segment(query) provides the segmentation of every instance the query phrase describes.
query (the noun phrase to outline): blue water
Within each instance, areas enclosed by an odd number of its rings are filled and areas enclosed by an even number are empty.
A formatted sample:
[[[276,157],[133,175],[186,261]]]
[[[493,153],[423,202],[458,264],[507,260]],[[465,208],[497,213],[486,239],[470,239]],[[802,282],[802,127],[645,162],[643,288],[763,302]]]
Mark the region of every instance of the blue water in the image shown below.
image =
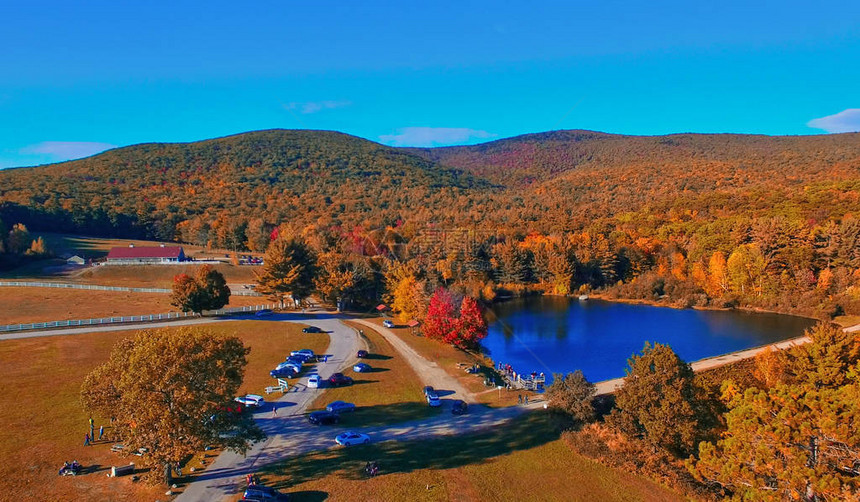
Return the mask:
[[[809,319],[784,315],[718,311],[683,310],[591,300],[583,302],[563,297],[531,297],[499,303],[489,313],[489,334],[482,344],[495,362],[509,364],[519,373],[543,372],[547,374],[571,372],[580,368],[588,380],[595,382],[624,376],[628,357],[641,351],[646,340],[670,345],[687,362],[762,345],[799,336],[816,321]]]

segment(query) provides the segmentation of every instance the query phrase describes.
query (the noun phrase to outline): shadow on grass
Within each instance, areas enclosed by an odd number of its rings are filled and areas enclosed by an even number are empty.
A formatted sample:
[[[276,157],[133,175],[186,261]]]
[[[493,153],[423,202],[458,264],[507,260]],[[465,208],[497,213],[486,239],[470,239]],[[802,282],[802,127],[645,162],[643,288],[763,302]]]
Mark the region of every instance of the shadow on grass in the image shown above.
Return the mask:
[[[358,407],[354,413],[341,415],[341,425],[352,428],[360,428],[396,424],[427,418],[439,414],[438,409],[430,408],[425,402],[400,402],[392,404]]]
[[[362,373],[378,373],[390,371],[390,368],[372,367],[370,368],[372,369],[361,372]]]
[[[380,475],[409,472],[426,469],[447,469],[483,463],[494,457],[533,448],[558,439],[562,430],[549,415],[532,413],[512,421],[500,429],[466,436],[452,436],[407,442],[389,441],[347,448],[340,448],[307,454],[268,466],[264,471],[265,477],[271,480],[269,484],[279,489],[285,488],[333,474],[339,478],[355,480],[364,478],[363,469],[367,461],[379,461]]]
[[[326,492],[314,490],[309,491],[305,491],[291,492],[290,495],[291,496],[290,500],[294,501],[311,502],[319,502],[327,500],[329,498],[329,494]]]
[[[354,379],[353,381],[353,385],[361,385],[366,384],[377,383],[380,381],[378,380],[367,380],[363,379],[359,380],[360,379]]]
[[[372,360],[389,360],[393,358],[394,357],[390,356],[379,354],[370,353],[363,358],[363,359]]]

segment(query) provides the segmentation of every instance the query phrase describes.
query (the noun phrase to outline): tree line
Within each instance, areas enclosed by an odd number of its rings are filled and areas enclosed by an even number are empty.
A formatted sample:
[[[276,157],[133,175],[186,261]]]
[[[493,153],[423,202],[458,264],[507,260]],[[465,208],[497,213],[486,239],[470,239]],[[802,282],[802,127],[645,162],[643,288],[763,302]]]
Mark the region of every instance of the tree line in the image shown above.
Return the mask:
[[[574,418],[580,425],[564,435],[573,448],[610,465],[626,467],[662,480],[696,499],[730,498],[734,500],[857,500],[860,495],[860,415],[857,405],[860,389],[860,341],[857,336],[823,322],[807,331],[810,343],[781,351],[773,349],[761,352],[750,367],[741,367],[722,378],[698,375],[665,344],[646,345],[642,352],[631,357],[623,386],[616,391],[610,412],[595,413],[594,387],[579,372],[556,376],[546,395],[554,408]]]

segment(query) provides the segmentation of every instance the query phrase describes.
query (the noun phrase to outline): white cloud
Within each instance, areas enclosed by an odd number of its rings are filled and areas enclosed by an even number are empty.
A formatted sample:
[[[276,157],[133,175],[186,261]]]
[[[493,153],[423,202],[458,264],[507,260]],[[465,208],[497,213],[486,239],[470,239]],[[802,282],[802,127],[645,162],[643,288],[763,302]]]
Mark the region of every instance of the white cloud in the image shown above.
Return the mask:
[[[422,127],[407,127],[398,129],[397,134],[385,135],[380,136],[379,139],[382,143],[393,146],[431,147],[461,144],[478,139],[487,139],[497,136],[485,131],[466,128],[444,128]]]
[[[811,120],[806,124],[810,127],[824,130],[830,133],[860,132],[860,107],[853,109],[847,109],[836,114]]]
[[[282,105],[284,108],[291,111],[296,110],[303,114],[311,114],[326,110],[344,107],[353,104],[349,101],[319,101],[315,102],[293,102]]]
[[[46,141],[36,144],[27,146],[21,149],[19,153],[26,155],[45,155],[50,157],[52,161],[60,161],[76,159],[93,155],[112,148],[116,148],[116,145],[99,142],[79,142],[57,141]]]

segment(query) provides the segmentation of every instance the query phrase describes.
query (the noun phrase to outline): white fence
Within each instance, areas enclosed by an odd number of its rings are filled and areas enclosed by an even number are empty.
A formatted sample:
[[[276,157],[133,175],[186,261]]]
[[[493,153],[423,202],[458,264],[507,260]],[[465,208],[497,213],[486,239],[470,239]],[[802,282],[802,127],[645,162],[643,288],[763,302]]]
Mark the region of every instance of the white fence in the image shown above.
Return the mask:
[[[143,293],[171,293],[172,289],[156,288],[137,288],[114,286],[107,286],[83,284],[47,282],[19,281],[0,281],[0,287],[4,286],[15,287],[36,287],[57,288],[108,291]],[[263,296],[255,291],[244,290],[231,290],[231,295],[238,296]]]
[[[90,319],[56,321],[6,325],[0,325],[0,333],[66,327],[93,326],[111,324],[146,322],[154,322],[196,317],[193,313],[183,312],[172,312],[168,313],[134,316],[124,316]],[[203,315],[211,316],[237,314],[247,312],[255,312],[260,310],[277,308],[276,304],[259,305],[228,308],[211,311],[204,311]]]

